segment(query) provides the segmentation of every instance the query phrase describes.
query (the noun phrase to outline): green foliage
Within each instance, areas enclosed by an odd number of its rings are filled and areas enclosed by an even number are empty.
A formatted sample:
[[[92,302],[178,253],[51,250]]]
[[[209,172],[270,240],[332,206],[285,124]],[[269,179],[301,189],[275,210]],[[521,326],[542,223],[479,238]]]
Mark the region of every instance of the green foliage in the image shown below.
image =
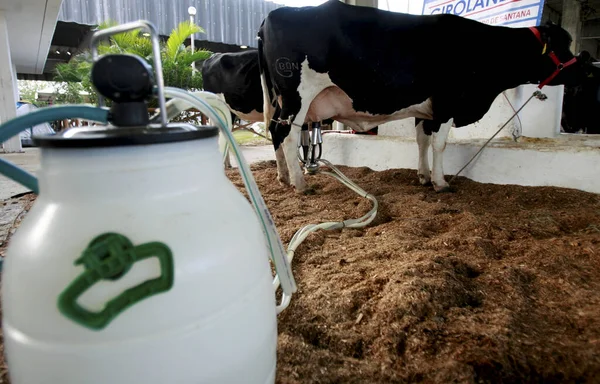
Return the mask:
[[[204,33],[203,28],[186,21],[179,24],[171,33],[167,41],[161,43],[161,61],[165,85],[190,90],[202,89],[203,83],[200,71],[193,71],[191,64],[200,62],[210,57],[212,52],[205,50],[197,50],[193,52],[184,46],[185,40],[195,33]],[[99,44],[98,49],[99,54],[133,54],[144,58],[153,68],[152,51],[152,44],[150,38],[136,30],[111,36],[108,40]],[[57,64],[55,71],[55,81],[63,83],[80,83],[80,89],[90,93],[90,102],[96,103],[96,95],[90,80],[91,64],[91,52],[85,52],[74,57],[67,63]],[[62,86],[65,94],[64,99],[75,100],[75,86],[71,84]],[[105,29],[117,24],[109,21],[98,26],[98,29]]]
[[[205,60],[209,58],[213,53],[207,50],[199,50],[192,52],[189,50],[184,50],[178,54],[176,62],[184,68],[190,67],[191,69],[191,64],[195,62],[200,62]]]
[[[84,89],[81,83],[75,82],[66,82],[60,83],[57,87],[57,92],[55,98],[55,102],[58,104],[82,104],[86,101],[81,93]]]
[[[114,35],[109,39],[109,42],[104,42],[98,45],[98,51],[100,55],[107,54],[131,54],[139,56],[151,62],[152,48],[152,44],[150,39],[146,37],[138,30],[134,30]],[[117,25],[117,23],[111,21],[109,22],[103,23],[98,26],[99,31]]]
[[[38,107],[43,107],[47,106],[47,102],[40,102],[36,100],[36,93],[43,89],[47,86],[44,82],[38,81],[23,80],[19,80],[18,85],[20,98],[24,101],[31,103]]]
[[[182,22],[172,31],[166,43],[166,46],[164,51],[165,57],[168,60],[176,62],[177,60],[177,56],[182,52],[186,51],[184,44],[185,40],[193,34],[200,33],[205,33],[205,31],[200,27],[190,22]],[[192,63],[190,62],[188,65]]]
[[[177,116],[176,116],[169,121],[174,122],[183,122],[192,124],[197,125],[201,125],[201,120],[200,116],[198,112],[184,111]]]
[[[84,91],[90,95],[88,97],[89,103],[96,104],[98,98],[90,79],[91,65],[91,52],[84,52],[74,57],[67,63],[61,63],[56,66],[54,80],[60,83],[57,88],[59,91],[56,98],[56,103],[83,103],[83,98],[79,92]]]
[[[182,22],[171,33],[167,41],[162,50],[162,60],[164,81],[166,86],[172,86],[189,90],[195,90],[202,89],[203,83],[200,71],[193,71],[191,64],[195,62],[200,62],[209,58],[213,53],[206,50],[197,50],[193,52],[184,46],[185,40],[195,33],[205,33],[202,28],[189,22]]]
[[[259,141],[261,141],[261,137],[251,132],[244,130],[239,130],[235,132],[233,132],[234,137],[239,145],[243,145]]]

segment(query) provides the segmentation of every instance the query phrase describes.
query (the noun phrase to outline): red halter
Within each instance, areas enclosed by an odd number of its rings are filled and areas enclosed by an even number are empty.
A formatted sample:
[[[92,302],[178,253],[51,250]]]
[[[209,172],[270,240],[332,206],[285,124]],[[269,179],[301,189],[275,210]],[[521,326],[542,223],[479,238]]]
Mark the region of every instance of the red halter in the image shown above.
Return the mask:
[[[565,68],[573,64],[578,60],[574,57],[566,63],[561,63],[555,53],[552,50],[548,55],[553,61],[556,66],[556,69],[547,79],[540,83],[538,87],[540,89],[549,83],[553,79]],[[542,54],[546,53],[546,43],[543,42],[539,31],[534,27],[528,27],[537,38],[543,46]]]

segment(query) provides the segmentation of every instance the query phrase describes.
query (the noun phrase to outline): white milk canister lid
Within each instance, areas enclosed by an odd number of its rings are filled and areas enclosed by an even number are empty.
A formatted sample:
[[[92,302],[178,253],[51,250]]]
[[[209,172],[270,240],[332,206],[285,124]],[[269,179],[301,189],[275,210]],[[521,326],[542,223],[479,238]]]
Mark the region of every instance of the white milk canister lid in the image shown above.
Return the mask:
[[[218,135],[218,128],[214,126],[201,126],[197,127],[186,123],[172,123],[165,127],[151,127],[147,126],[133,127],[122,127],[76,128],[72,128],[58,134],[33,136],[33,143],[43,148],[86,148],[132,146],[171,143],[211,138]]]

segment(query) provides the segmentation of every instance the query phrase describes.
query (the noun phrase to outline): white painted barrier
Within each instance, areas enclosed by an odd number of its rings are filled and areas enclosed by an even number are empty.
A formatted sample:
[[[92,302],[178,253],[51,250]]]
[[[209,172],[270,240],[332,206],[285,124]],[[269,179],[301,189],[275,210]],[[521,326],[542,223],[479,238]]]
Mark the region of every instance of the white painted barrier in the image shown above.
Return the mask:
[[[530,186],[551,186],[571,188],[600,194],[600,178],[598,174],[598,164],[600,164],[600,138],[589,135],[562,135],[556,138],[520,138],[517,143],[508,138],[495,139],[483,151],[460,175],[478,182]],[[417,144],[415,138],[363,135],[354,135],[330,133],[323,136],[323,157],[334,164],[358,167],[365,166],[377,171],[396,168],[417,169],[418,155]],[[487,140],[482,138],[465,140],[449,139],[444,155],[444,169],[446,176],[456,174]],[[430,164],[432,155],[429,150]]]
[[[600,160],[600,135],[569,135],[560,133],[560,123],[564,86],[544,87],[543,92],[549,97],[544,101],[534,98],[519,114],[519,119],[515,118],[460,175],[479,182],[498,184],[511,184],[527,186],[552,186],[578,189],[589,192],[600,193],[600,176],[597,171]],[[335,164],[351,166],[365,166],[375,170],[398,168],[417,169],[418,149],[415,137],[415,126],[414,117],[381,125],[377,136],[367,135],[328,134],[323,136],[323,157]],[[527,99],[538,88],[534,85],[527,85],[506,91],[506,96],[499,95],[486,115],[478,122],[465,127],[451,129],[444,157],[444,170],[446,175],[452,175],[459,171],[481,147]],[[430,149],[429,156],[431,165],[432,154]],[[513,133],[518,137],[517,142],[513,138]]]

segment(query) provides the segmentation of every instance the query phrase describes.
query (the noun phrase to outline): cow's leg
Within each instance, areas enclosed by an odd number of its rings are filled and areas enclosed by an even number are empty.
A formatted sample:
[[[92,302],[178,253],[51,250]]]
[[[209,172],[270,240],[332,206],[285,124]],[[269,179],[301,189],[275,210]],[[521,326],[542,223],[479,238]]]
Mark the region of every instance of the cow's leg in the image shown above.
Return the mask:
[[[224,158],[224,164],[225,168],[232,168],[231,161],[231,154],[229,146],[225,151]],[[235,114],[231,113],[232,123],[232,131],[234,126],[239,120]],[[226,139],[223,135],[223,139],[226,143]]]
[[[283,144],[283,140],[286,134],[289,134],[289,128],[285,126],[274,121],[270,121],[268,127],[266,131],[270,132],[272,139],[273,146],[275,151],[276,158],[277,172],[277,178],[280,183],[284,185],[290,185],[290,181],[287,163],[284,152]]]
[[[283,142],[283,150],[288,169],[291,186],[294,186],[297,193],[305,193],[309,192],[309,189],[302,172],[297,155],[298,147],[298,142],[301,126],[304,122],[306,111],[302,114],[298,114],[294,121],[289,133]]]
[[[230,158],[230,152],[228,146],[226,149],[227,140],[225,136],[219,131],[218,136],[218,143],[219,151],[224,157],[224,167],[227,169],[232,168]],[[208,123],[209,125],[213,125],[209,118]]]
[[[433,162],[432,173],[432,183],[436,192],[445,192],[449,191],[449,185],[444,178],[443,163],[443,153],[446,147],[446,142],[450,128],[453,123],[452,119],[448,122],[440,125],[436,131],[434,128],[432,135]]]
[[[280,135],[289,132],[288,128],[280,125],[271,120],[270,126],[265,131],[270,133],[271,140],[273,144],[275,149],[277,170],[277,178],[280,183],[284,185],[290,185],[290,180],[289,173],[284,151],[283,145],[283,141]],[[276,108],[276,111],[273,116],[279,117],[280,108]]]
[[[284,105],[280,115],[282,119],[286,119],[291,116],[294,116],[291,126],[289,125],[283,126],[279,124],[278,131],[278,136],[281,137],[285,136],[282,143],[283,151],[287,165],[290,183],[295,189],[297,193],[308,193],[310,190],[304,178],[303,173],[298,160],[298,144],[300,131],[306,117],[308,109],[312,100],[300,100],[300,107],[298,112],[294,114],[295,108],[286,109]],[[273,136],[275,141],[275,134]]]
[[[227,170],[228,169],[232,168],[231,161],[231,155],[229,147],[225,148],[224,149],[225,153],[224,154],[224,166]],[[219,134],[219,138],[223,140],[225,143],[224,145],[223,143],[223,147],[225,147],[226,143],[226,140],[224,136],[225,135]]]
[[[431,134],[426,134],[423,126],[424,122],[421,120],[416,126],[416,136],[418,147],[419,156],[418,161],[418,174],[419,182],[423,185],[427,185],[431,183],[431,173],[428,158],[428,153],[431,142]]]
[[[278,149],[275,152],[276,156],[277,172],[277,178],[279,182],[285,185],[290,185],[290,180],[288,168],[285,156],[284,149],[283,145],[280,145]]]

